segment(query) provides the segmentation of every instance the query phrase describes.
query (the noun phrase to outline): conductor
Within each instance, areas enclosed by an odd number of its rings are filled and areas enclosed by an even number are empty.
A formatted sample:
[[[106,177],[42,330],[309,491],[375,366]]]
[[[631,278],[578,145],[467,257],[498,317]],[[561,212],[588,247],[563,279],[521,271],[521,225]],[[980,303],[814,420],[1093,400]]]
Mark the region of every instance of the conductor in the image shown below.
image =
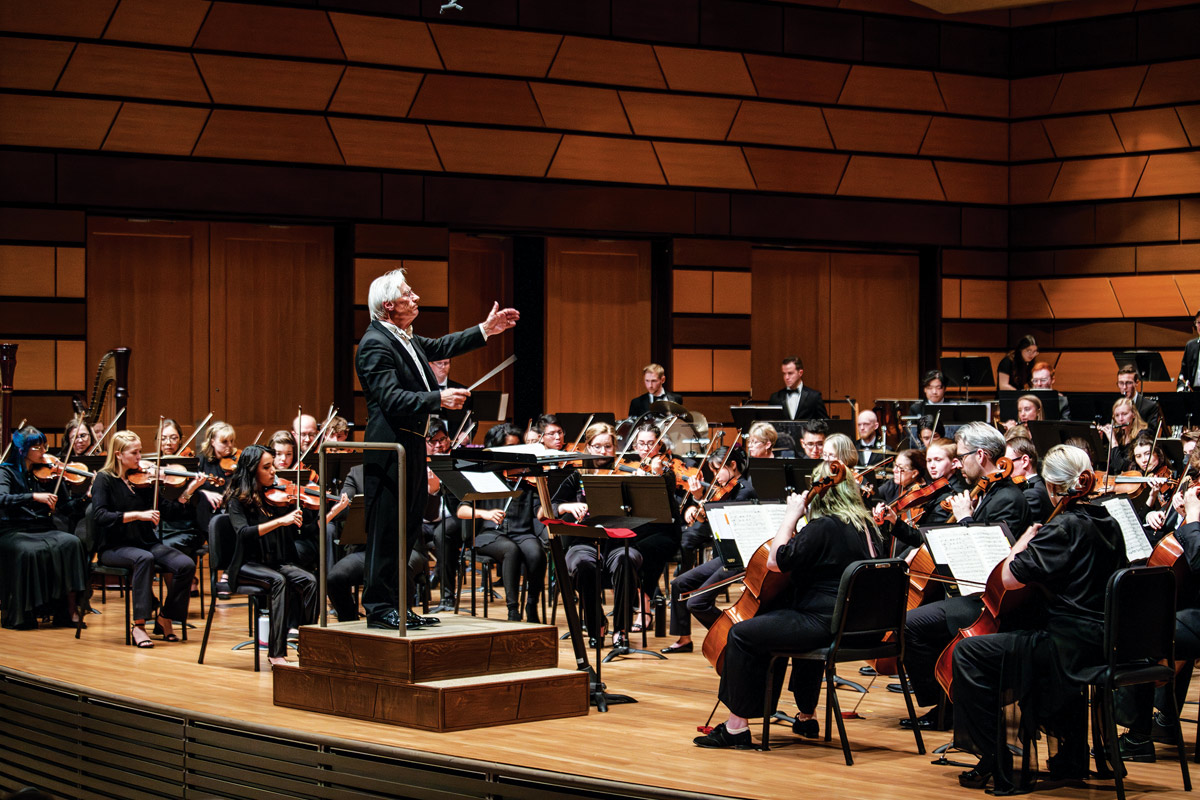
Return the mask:
[[[429,415],[441,408],[460,409],[471,393],[463,388],[438,389],[438,382],[427,362],[450,358],[484,346],[487,338],[515,326],[520,314],[513,308],[500,309],[496,302],[484,322],[477,326],[433,340],[412,334],[412,324],[419,313],[419,297],[407,283],[404,269],[396,269],[375,279],[369,288],[368,303],[372,319],[359,344],[355,368],[366,397],[368,416],[365,441],[401,443],[405,448],[407,521],[406,540],[410,552],[420,540],[422,515],[427,500],[424,435]],[[367,542],[363,596],[368,627],[398,630],[401,623],[398,578],[398,540],[399,490],[397,464],[391,453],[384,451],[367,451],[364,455]],[[407,610],[405,617],[409,628],[438,622],[433,618],[422,618]],[[403,606],[407,609],[412,595],[411,579]]]

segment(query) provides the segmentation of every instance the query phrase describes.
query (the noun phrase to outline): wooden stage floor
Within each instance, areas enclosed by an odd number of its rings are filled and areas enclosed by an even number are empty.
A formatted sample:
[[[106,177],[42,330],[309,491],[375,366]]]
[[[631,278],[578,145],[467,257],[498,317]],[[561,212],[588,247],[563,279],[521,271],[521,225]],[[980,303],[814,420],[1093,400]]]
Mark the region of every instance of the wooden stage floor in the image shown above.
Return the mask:
[[[771,752],[701,750],[691,741],[714,705],[717,678],[698,650],[663,661],[637,655],[603,666],[603,677],[611,692],[631,695],[640,702],[581,717],[439,734],[282,708],[272,705],[271,671],[252,672],[252,651],[229,649],[245,638],[246,611],[238,606],[219,609],[204,666],[196,663],[203,628],[197,601],[193,601],[191,641],[141,650],[124,647],[122,602],[111,595],[102,615],[91,615],[81,641],[74,641],[72,630],[0,631],[0,666],[67,683],[235,721],[530,768],[724,796],[755,798],[810,796],[883,800],[935,793],[942,798],[983,796],[957,786],[958,767],[931,765],[932,755],[917,756],[912,735],[896,727],[903,708],[902,696],[885,691],[885,679],[878,679],[857,709],[862,719],[846,720],[856,764],[846,767],[835,734],[831,743],[802,741],[781,725],[773,728]],[[1162,746],[1157,764],[1131,764],[1126,786],[1130,797],[1183,797],[1182,782],[1173,751]],[[1107,798],[1113,796],[1113,782],[1093,779],[1043,792],[1061,798]],[[572,668],[575,661],[566,641],[560,647],[560,666]],[[950,740],[949,733],[927,734],[928,751]],[[839,697],[849,711],[861,695],[844,690]],[[674,639],[650,637],[650,648],[662,648]],[[1192,742],[1196,727],[1185,722],[1184,736]],[[857,667],[847,667],[841,674],[858,681]],[[1184,717],[1196,718],[1195,706],[1189,706]]]

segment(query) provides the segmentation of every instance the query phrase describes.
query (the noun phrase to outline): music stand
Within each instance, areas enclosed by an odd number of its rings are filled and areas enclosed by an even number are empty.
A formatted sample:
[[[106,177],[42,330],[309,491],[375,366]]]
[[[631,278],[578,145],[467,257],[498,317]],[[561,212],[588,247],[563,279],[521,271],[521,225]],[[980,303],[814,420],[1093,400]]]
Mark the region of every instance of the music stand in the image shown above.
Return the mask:
[[[474,420],[493,420],[506,421],[509,416],[509,394],[505,392],[479,390],[472,392],[470,399]],[[452,429],[449,435],[453,435]]]
[[[1042,402],[1044,421],[1055,421],[1060,419],[1059,393],[1051,389],[1033,389],[1029,390],[999,390],[997,394],[1000,411],[1000,420],[1014,420],[1018,419],[1017,402],[1020,397],[1027,395],[1035,396]]]
[[[1200,424],[1200,392],[1193,391],[1171,392],[1160,393],[1157,398],[1164,424],[1168,426],[1179,426],[1186,429]]]
[[[1141,381],[1169,381],[1173,378],[1168,372],[1160,353],[1156,351],[1134,350],[1118,350],[1112,352],[1118,370],[1126,366],[1134,366]]]
[[[984,355],[975,357],[943,357],[940,362],[941,369],[948,384],[965,387],[967,400],[969,403],[969,394],[971,386],[982,387],[990,387],[995,385],[990,359]]]
[[[777,420],[785,416],[783,406],[763,404],[733,406],[729,407],[735,427],[743,432],[747,431],[752,424],[757,421],[768,421]]]
[[[674,523],[676,508],[669,476],[588,475],[583,477],[584,490],[587,496],[591,523],[607,527],[619,527],[634,529],[651,522]],[[619,656],[641,653],[665,660],[665,656],[646,649],[647,631],[643,624],[642,633],[642,649],[630,647],[627,630],[623,642],[618,645],[615,635],[613,649],[602,659],[606,663]],[[615,600],[618,609],[628,609],[630,605],[630,592],[635,592],[633,568],[628,554],[629,538],[622,541],[625,549],[624,565],[626,576],[621,597]],[[617,616],[614,612],[614,635],[616,631]]]
[[[1072,392],[1069,397],[1069,406],[1073,420],[1099,423],[1111,420],[1113,404],[1123,395],[1115,391],[1108,392]]]
[[[584,430],[584,424],[592,417],[592,424],[606,422],[615,427],[616,422],[615,414],[608,412],[585,413],[577,412],[560,412],[555,415],[564,432],[564,440],[568,443],[574,442]]]
[[[1089,422],[1061,421],[1033,421],[1025,423],[1040,457],[1044,457],[1052,447],[1065,443],[1068,439],[1081,438],[1088,442],[1092,450],[1094,464],[1107,450],[1107,443],[1100,435],[1095,425]]]
[[[822,463],[822,459],[794,458],[750,458],[747,473],[753,482],[755,491],[761,502],[785,501],[790,494],[798,493],[811,486],[811,476],[814,469]]]

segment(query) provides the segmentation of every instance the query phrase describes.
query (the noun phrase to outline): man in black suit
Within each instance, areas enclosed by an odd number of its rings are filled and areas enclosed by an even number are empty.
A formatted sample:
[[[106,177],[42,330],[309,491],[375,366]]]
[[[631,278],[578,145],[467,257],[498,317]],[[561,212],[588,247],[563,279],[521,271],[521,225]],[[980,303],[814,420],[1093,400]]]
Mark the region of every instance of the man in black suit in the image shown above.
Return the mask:
[[[406,541],[410,551],[421,541],[421,524],[427,496],[425,440],[424,435],[429,415],[440,408],[459,409],[469,396],[469,391],[458,388],[437,389],[437,381],[427,362],[447,358],[484,346],[487,337],[511,328],[520,317],[515,309],[499,309],[498,302],[481,325],[433,340],[414,335],[411,326],[419,312],[419,297],[407,284],[403,270],[394,270],[374,280],[368,298],[372,321],[361,339],[356,359],[356,370],[366,397],[368,414],[365,441],[401,443],[405,448],[407,524]],[[364,581],[363,604],[369,627],[396,629],[401,625],[398,577],[398,539],[399,492],[397,464],[392,452],[368,450],[364,455],[364,492],[366,499],[367,550]],[[409,613],[408,623],[420,625],[421,619]],[[406,608],[412,593],[409,587],[404,587]]]
[[[859,413],[856,419],[856,431],[858,436],[856,447],[859,451],[860,457],[859,464],[863,467],[883,459],[876,457],[875,451],[886,450],[886,443],[880,433],[880,425],[877,414],[872,410],[866,410]]]
[[[437,382],[436,390],[440,391],[449,388],[455,388],[466,389],[465,385],[449,378],[451,363],[449,358],[431,361],[429,365]],[[461,408],[456,410],[443,409],[438,413],[444,420],[451,435],[459,429],[467,412],[471,410],[473,401],[469,396]]]
[[[1177,382],[1177,391],[1192,390],[1200,386],[1200,336],[1192,339],[1186,344],[1180,372]],[[1198,311],[1194,319],[1194,330],[1200,335],[1200,311]]]
[[[1064,420],[1071,420],[1069,405],[1066,396],[1054,389],[1055,375],[1053,367],[1047,362],[1039,361],[1032,366],[1031,373],[1031,388],[1041,390],[1052,390],[1057,392],[1059,419]]]
[[[803,364],[798,356],[788,356],[782,360],[781,370],[785,388],[773,393],[769,399],[769,405],[783,405],[785,418],[793,420],[820,419],[827,419],[828,415],[820,392],[803,385]]]
[[[630,401],[627,417],[636,419],[649,411],[650,405],[656,402],[665,401],[680,404],[684,403],[681,395],[665,390],[665,369],[657,363],[650,363],[643,368],[643,378],[647,393],[639,395]]]
[[[1117,377],[1117,388],[1122,395],[1132,401],[1141,417],[1152,431],[1156,430],[1160,416],[1160,409],[1158,403],[1145,395],[1141,390],[1141,381],[1134,365],[1125,365],[1120,368]]]

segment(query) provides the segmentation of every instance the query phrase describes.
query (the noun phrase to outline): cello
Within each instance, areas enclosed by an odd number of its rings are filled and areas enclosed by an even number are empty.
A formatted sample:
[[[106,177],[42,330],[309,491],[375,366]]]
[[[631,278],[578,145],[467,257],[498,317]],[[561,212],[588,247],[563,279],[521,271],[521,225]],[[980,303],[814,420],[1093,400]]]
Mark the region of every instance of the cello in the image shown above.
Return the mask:
[[[790,579],[786,573],[774,572],[767,569],[773,537],[757,549],[747,565],[744,574],[744,589],[738,600],[731,606],[723,610],[706,635],[702,647],[703,654],[719,675],[723,672],[725,650],[732,627],[739,622],[753,618],[787,586]],[[806,496],[806,504],[845,479],[847,472],[845,467],[840,461],[827,462],[830,472],[828,476],[815,481]]]
[[[1002,577],[1003,568],[1010,558],[1006,558],[997,563],[989,575],[982,596],[983,608],[977,620],[969,626],[960,630],[945,648],[939,657],[935,667],[935,677],[949,698],[953,700],[952,688],[953,676],[953,653],[959,642],[970,637],[998,633],[1000,617],[1005,613],[1009,613],[1023,603],[1029,591],[1027,585],[1017,589],[1005,589]],[[1060,513],[1079,500],[1088,497],[1095,485],[1095,474],[1089,471],[1081,474],[1076,488],[1063,495],[1043,524],[1048,524]]]

